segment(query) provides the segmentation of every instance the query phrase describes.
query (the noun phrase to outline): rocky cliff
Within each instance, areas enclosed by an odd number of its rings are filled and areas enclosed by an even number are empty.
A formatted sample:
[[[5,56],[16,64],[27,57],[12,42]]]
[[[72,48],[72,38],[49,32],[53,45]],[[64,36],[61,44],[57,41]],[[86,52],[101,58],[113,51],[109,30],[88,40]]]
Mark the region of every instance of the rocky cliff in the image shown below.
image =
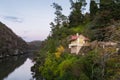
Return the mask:
[[[10,29],[4,24],[0,22],[0,58],[13,55],[24,54],[26,52],[27,46],[26,42],[23,40],[21,40],[23,39],[18,36]]]

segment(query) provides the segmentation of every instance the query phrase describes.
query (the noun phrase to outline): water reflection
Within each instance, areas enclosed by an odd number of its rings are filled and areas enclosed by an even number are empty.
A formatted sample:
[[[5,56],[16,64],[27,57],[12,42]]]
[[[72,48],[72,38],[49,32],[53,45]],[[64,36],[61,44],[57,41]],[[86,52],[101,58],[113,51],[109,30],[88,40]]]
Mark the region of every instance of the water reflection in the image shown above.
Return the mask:
[[[17,57],[11,57],[4,59],[0,60],[0,80],[34,80],[32,79],[31,70],[31,66],[33,66],[33,64],[32,60],[28,58],[24,55]]]

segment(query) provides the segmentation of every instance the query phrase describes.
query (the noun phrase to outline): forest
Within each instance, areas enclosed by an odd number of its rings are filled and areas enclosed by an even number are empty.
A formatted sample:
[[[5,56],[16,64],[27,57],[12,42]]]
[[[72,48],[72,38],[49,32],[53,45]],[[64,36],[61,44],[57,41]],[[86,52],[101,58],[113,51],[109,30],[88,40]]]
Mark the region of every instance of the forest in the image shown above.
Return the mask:
[[[115,51],[116,48],[112,47],[100,48],[102,47],[91,46],[88,48],[84,48],[82,52],[86,52],[85,55],[79,55],[71,54],[69,50],[68,45],[70,43],[69,38],[69,36],[77,33],[82,34],[86,36],[90,39],[90,42],[109,41],[117,42],[118,44],[117,48],[120,48],[120,0],[100,0],[100,2],[95,2],[97,1],[91,0],[90,3],[89,12],[84,13],[85,8],[87,3],[86,0],[79,0],[73,1],[75,0],[70,0],[71,5],[70,9],[71,9],[70,15],[69,16],[65,16],[62,12],[62,7],[58,4],[60,3],[53,3],[52,6],[55,10],[55,13],[54,11],[55,16],[54,21],[50,23],[51,27],[51,32],[47,39],[42,42],[40,51],[39,52],[36,56],[35,60],[36,64],[32,67],[32,71],[35,72],[34,76],[38,78],[36,79],[38,80],[42,77],[41,76],[47,80],[120,80],[120,51],[116,52]],[[97,43],[94,44],[97,45]]]

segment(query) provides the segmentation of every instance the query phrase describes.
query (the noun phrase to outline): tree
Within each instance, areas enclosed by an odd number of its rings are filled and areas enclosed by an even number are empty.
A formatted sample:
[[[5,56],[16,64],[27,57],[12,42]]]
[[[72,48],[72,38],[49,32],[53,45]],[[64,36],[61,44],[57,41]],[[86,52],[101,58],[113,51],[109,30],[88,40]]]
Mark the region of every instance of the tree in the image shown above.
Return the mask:
[[[52,7],[53,6],[54,9],[55,7],[55,11],[56,10],[54,14],[56,15],[56,18],[53,20],[55,21],[57,25],[59,25],[61,21],[61,18],[60,18],[62,14],[61,11],[62,11],[62,7],[56,3],[53,3]]]
[[[56,25],[60,26],[60,24],[64,23],[62,22],[67,22],[67,17],[66,16],[62,14],[62,7],[56,3],[52,3],[54,4],[52,5],[55,10],[54,14],[56,15],[55,19],[54,20],[56,24]]]
[[[96,1],[91,1],[90,4],[90,13],[91,21],[93,19],[98,10],[98,7],[96,3],[94,2]]]
[[[51,25],[51,36],[54,37],[55,39],[59,39],[60,36],[62,35],[63,31],[61,31],[65,29],[65,31],[68,25],[68,18],[65,15],[62,14],[62,7],[56,3],[53,3],[52,7],[55,9],[54,15],[55,14],[56,17],[55,17],[54,22],[52,22],[50,24]],[[65,28],[66,27],[66,28]]]
[[[69,23],[70,27],[74,27],[80,25],[82,22],[83,24],[83,16],[81,10],[82,6],[82,2],[80,1],[72,2],[74,1],[70,0],[71,4],[72,13],[71,11],[69,18]]]

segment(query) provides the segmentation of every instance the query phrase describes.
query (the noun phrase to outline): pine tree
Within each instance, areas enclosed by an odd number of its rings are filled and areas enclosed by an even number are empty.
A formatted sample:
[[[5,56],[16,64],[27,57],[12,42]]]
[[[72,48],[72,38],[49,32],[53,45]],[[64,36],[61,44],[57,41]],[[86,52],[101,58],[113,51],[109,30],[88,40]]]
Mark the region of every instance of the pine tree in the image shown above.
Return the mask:
[[[96,1],[91,1],[90,6],[90,14],[91,20],[93,20],[95,15],[96,15],[97,11],[98,11],[98,7],[96,3],[94,2]]]
[[[83,15],[81,11],[82,6],[82,2],[80,1],[72,2],[74,1],[70,0],[71,4],[72,8],[71,6],[72,11],[69,16],[69,23],[70,27],[74,27],[80,25],[82,22],[83,24]]]

